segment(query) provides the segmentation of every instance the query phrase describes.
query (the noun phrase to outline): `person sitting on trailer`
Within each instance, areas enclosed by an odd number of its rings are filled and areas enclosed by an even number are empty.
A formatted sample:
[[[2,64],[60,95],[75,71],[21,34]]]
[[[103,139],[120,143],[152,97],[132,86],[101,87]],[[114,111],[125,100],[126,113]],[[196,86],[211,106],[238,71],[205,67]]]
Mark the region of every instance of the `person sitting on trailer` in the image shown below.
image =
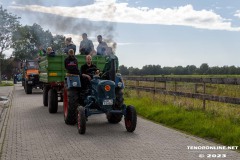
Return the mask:
[[[67,73],[72,74],[79,75],[80,73],[78,67],[78,62],[75,56],[74,55],[74,50],[72,49],[71,48],[68,52],[68,57],[66,58],[64,64],[65,62],[65,67],[67,71]]]
[[[47,50],[47,55],[50,56],[55,56],[55,53],[53,49],[51,48],[53,47],[48,47]]]

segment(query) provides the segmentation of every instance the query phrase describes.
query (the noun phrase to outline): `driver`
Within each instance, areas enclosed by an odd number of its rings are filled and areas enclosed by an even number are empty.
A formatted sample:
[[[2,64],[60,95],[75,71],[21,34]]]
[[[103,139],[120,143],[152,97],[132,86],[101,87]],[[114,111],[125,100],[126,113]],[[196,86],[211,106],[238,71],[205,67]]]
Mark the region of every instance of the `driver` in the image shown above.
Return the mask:
[[[86,62],[83,66],[82,64],[80,71],[81,71],[81,76],[83,84],[83,88],[87,89],[91,84],[90,83],[90,82],[93,77],[93,75],[99,75],[99,69],[97,69],[96,65],[92,64],[92,59],[91,55],[87,55],[86,58]]]
[[[87,55],[86,58],[86,62],[85,64],[81,66],[81,71],[82,77],[86,78],[90,81],[93,77],[93,76],[92,72],[95,71],[95,75],[98,75],[99,73],[99,69],[97,69],[96,65],[92,64],[92,59],[91,55]]]

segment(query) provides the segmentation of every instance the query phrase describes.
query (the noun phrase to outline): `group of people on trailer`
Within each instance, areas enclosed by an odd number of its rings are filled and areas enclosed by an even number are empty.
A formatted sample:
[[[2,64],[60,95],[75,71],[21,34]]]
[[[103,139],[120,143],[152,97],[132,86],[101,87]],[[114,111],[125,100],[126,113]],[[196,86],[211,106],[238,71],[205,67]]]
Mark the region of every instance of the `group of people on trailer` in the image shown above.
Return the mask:
[[[92,56],[90,55],[100,55],[105,56],[111,54],[112,54],[112,48],[108,47],[107,43],[102,40],[102,36],[100,35],[96,36],[99,43],[95,52],[93,42],[89,40],[86,33],[82,33],[82,41],[80,42],[79,51],[80,55],[86,55],[86,63],[81,66],[79,71],[78,62],[75,56],[76,50],[76,45],[72,42],[72,38],[70,37],[66,38],[65,41],[66,46],[63,51],[64,51],[64,53],[68,55],[65,60],[64,62],[65,68],[66,69],[68,74],[77,75],[79,75],[83,84],[83,87],[86,87],[90,85],[90,81],[93,77],[93,75],[89,72],[93,71],[89,69],[94,69],[95,75],[99,75],[100,73],[99,69],[92,63]],[[48,47],[46,51],[41,47],[39,49],[39,58],[46,55],[51,56],[55,56],[55,54],[54,50],[50,47]]]
[[[99,76],[100,72],[98,68],[97,70],[96,64],[95,66],[92,62],[92,58],[91,55],[87,55],[86,58],[86,63],[81,66],[79,71],[78,64],[78,62],[75,56],[74,55],[74,51],[73,49],[69,49],[68,53],[68,57],[65,59],[64,64],[68,74],[75,75],[79,75],[82,83],[82,87],[83,89],[87,89],[90,84],[91,79],[93,78],[93,74],[91,74],[91,70],[94,70],[94,75]]]
[[[98,44],[99,42],[95,52],[93,42],[89,39],[88,38],[86,33],[83,33],[82,36],[82,41],[80,42],[79,51],[80,55],[100,55],[104,56],[109,54],[112,52],[112,48],[108,47],[107,43],[103,41],[102,36],[100,35],[97,36]],[[66,46],[63,51],[66,54],[68,54],[69,50],[72,49],[73,49],[75,55],[76,51],[76,45],[72,42],[72,38],[70,37],[69,37],[65,39],[65,44]],[[39,47],[39,52],[38,56],[39,58],[46,55],[53,56],[55,55],[55,53],[51,46],[46,49],[48,50],[44,50],[42,46]]]

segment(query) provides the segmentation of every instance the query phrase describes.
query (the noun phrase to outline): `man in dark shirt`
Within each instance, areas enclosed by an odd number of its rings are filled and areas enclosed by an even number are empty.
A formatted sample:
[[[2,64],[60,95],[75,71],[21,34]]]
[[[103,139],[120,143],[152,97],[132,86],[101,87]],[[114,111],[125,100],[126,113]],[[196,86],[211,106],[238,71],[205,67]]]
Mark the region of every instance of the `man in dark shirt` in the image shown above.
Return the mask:
[[[74,55],[74,50],[72,49],[70,49],[68,53],[68,56],[65,60],[65,67],[67,71],[67,73],[72,74],[74,74],[79,75],[78,62]]]
[[[91,79],[93,78],[93,74],[98,75],[99,75],[99,69],[97,69],[96,65],[92,64],[92,59],[91,55],[87,55],[86,58],[86,64],[82,65],[81,68],[81,77],[82,85],[83,89],[88,89],[91,84],[90,83]]]
[[[89,82],[93,77],[92,72],[96,72],[93,74],[98,74],[99,72],[99,71],[96,66],[97,65],[92,64],[92,57],[89,55],[87,55],[86,58],[86,64],[82,65],[81,68],[81,73],[83,77],[88,78]]]

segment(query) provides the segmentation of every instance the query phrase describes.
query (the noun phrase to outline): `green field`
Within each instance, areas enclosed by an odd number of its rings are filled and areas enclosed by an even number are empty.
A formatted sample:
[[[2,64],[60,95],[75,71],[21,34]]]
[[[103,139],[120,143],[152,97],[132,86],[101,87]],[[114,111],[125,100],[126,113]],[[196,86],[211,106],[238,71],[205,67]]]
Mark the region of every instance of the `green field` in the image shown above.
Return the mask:
[[[138,114],[146,118],[165,125],[174,128],[178,129],[187,133],[191,134],[225,145],[233,145],[240,146],[240,105],[229,104],[225,103],[206,101],[206,108],[204,111],[202,108],[202,100],[164,95],[142,92],[138,95],[136,91],[125,89],[125,100],[126,104],[131,104],[135,106]],[[206,89],[206,93],[216,95],[223,96],[236,97],[240,97],[240,85],[207,84]],[[194,83],[188,83],[178,82],[177,85],[177,91],[186,92],[194,92]],[[144,86],[153,87],[155,83],[151,82],[140,82],[139,85]],[[174,86],[174,83],[168,81],[167,86],[167,90],[173,90]],[[126,86],[131,85],[135,85],[136,82],[132,81],[125,81]],[[161,88],[163,84],[161,83],[156,83],[155,86]],[[203,90],[201,85],[198,86],[198,91],[202,92]],[[217,78],[226,78],[226,76],[220,76]],[[203,78],[213,78],[212,76],[206,77]],[[188,77],[187,75],[183,77]]]

